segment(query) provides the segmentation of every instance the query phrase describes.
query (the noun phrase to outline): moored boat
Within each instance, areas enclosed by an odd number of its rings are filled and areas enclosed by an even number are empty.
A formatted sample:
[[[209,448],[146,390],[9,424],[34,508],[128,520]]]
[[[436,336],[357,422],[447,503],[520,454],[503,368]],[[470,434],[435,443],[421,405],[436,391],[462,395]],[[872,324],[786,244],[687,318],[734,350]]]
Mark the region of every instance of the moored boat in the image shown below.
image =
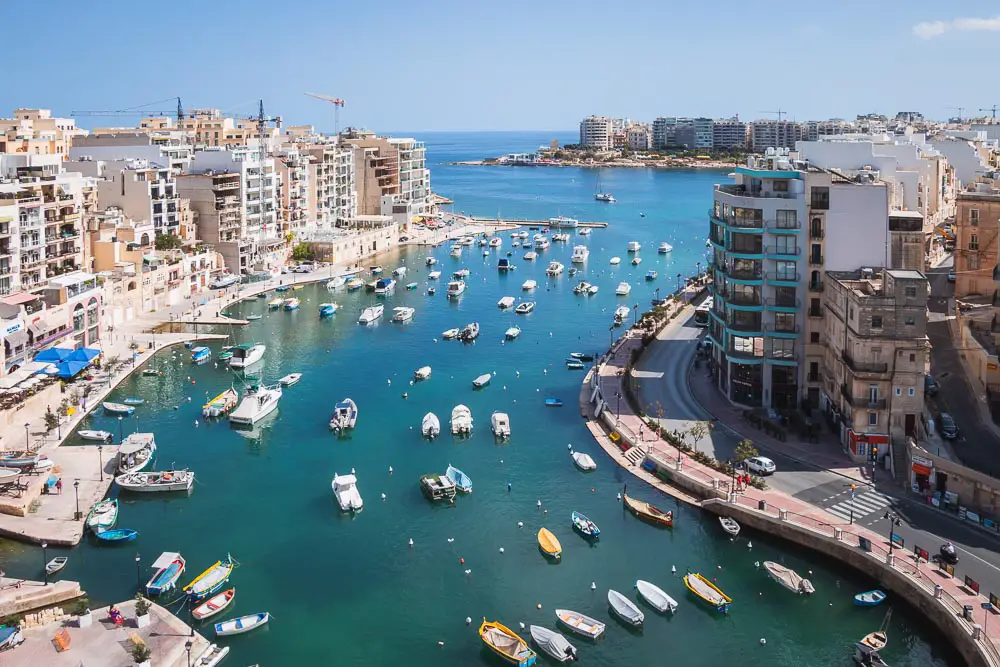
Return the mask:
[[[728,614],[732,599],[724,593],[712,582],[699,573],[688,572],[683,579],[686,586],[691,593],[716,608],[716,610],[724,614]]]
[[[512,326],[505,331],[505,340],[513,340],[517,339],[520,335],[521,331],[520,327]]]
[[[573,661],[577,660],[577,650],[564,636],[559,633],[537,625],[530,625],[529,630],[532,639],[539,648],[554,659],[560,662]]]
[[[154,433],[133,433],[126,437],[125,441],[119,446],[117,457],[117,469],[120,474],[125,474],[142,471],[151,463],[155,455],[156,449]]]
[[[197,620],[203,620],[219,613],[228,607],[234,599],[235,593],[235,588],[230,588],[206,600],[192,610],[192,616]]]
[[[123,542],[135,540],[138,536],[137,530],[122,528],[118,529],[102,530],[94,533],[100,540],[108,542]]]
[[[403,322],[411,320],[415,313],[415,308],[403,306],[400,306],[393,308],[393,313],[390,319],[393,322]]]
[[[642,627],[644,620],[644,614],[629,598],[617,591],[610,589],[607,596],[610,607],[615,614],[624,621],[635,627]]]
[[[451,416],[451,430],[454,435],[458,435],[471,434],[473,427],[473,418],[470,410],[466,405],[459,404],[454,407]]]
[[[641,580],[637,580],[635,584],[639,594],[643,599],[658,611],[663,612],[675,612],[679,604],[675,600],[659,587],[647,581]]]
[[[644,277],[648,281],[655,281],[658,277],[658,272],[655,270],[649,270]]]
[[[621,296],[626,296],[630,293],[631,289],[631,285],[627,282],[622,281],[617,287],[616,290],[616,295]]]
[[[215,644],[211,644],[199,658],[195,664],[195,667],[215,667],[227,656],[230,651],[230,646],[221,647]]]
[[[459,338],[464,342],[470,342],[475,340],[480,334],[480,327],[478,322],[472,322],[462,329],[461,333],[459,334]]]
[[[178,552],[164,552],[153,562],[151,567],[156,571],[146,584],[147,595],[153,596],[161,594],[174,588],[178,579],[184,572],[186,565],[185,559]]]
[[[261,627],[269,622],[270,617],[267,611],[232,619],[215,624],[214,628],[216,636],[226,636],[245,633],[257,628]]]
[[[235,408],[239,400],[239,396],[237,391],[232,387],[227,389],[212,399],[203,406],[202,413],[204,417],[209,418],[218,417],[226,414]]]
[[[143,493],[160,492],[189,491],[193,486],[195,475],[193,471],[185,470],[176,470],[172,471],[152,472],[135,472],[121,475],[115,478],[115,482],[124,490]]]
[[[229,361],[230,368],[246,368],[261,361],[266,351],[266,346],[261,343],[248,343],[235,346],[231,348],[232,356]]]
[[[556,536],[546,528],[542,527],[537,534],[538,545],[543,554],[556,560],[560,560],[562,551],[561,544]]]
[[[503,412],[495,411],[491,416],[491,428],[495,436],[502,439],[510,437],[511,433],[511,428],[509,415]]]
[[[299,382],[302,376],[302,373],[291,373],[279,379],[279,385],[283,387],[288,387],[293,385]]]
[[[672,251],[673,248],[672,245],[667,242],[661,242],[658,247],[658,254],[666,254]]]
[[[431,376],[432,370],[430,366],[424,366],[417,369],[414,373],[414,380],[419,381],[425,380]]]
[[[95,503],[88,514],[86,520],[86,526],[92,530],[97,531],[101,531],[113,527],[116,522],[119,510],[118,499],[107,499]]]
[[[249,386],[242,400],[237,407],[229,416],[230,423],[237,426],[251,426],[276,410],[282,395],[281,385],[271,385],[267,386],[256,383]]]
[[[856,594],[854,597],[854,604],[857,606],[864,606],[868,607],[880,605],[885,600],[887,596],[885,592],[881,590],[876,589],[865,592]]]
[[[472,483],[470,478],[465,473],[449,464],[445,473],[446,477],[452,481],[458,490],[464,493],[472,493]]]
[[[270,309],[278,309],[282,307],[285,303],[285,299],[281,297],[277,297],[272,299],[267,302],[267,307]]]
[[[195,364],[208,361],[211,357],[212,353],[210,348],[203,346],[199,346],[191,349],[191,362]]]
[[[552,261],[549,265],[546,270],[546,274],[550,276],[557,276],[564,272],[564,265],[557,261]]]
[[[574,528],[587,537],[598,537],[600,534],[600,530],[596,524],[583,514],[574,510],[571,514],[571,522]]]
[[[572,610],[560,609],[556,609],[555,613],[559,622],[572,631],[582,636],[592,639],[597,639],[605,631],[605,624],[581,613]]]
[[[504,296],[499,300],[497,304],[498,308],[503,309],[507,309],[513,307],[515,303],[515,298],[512,296]]]
[[[68,562],[68,557],[60,556],[52,559],[46,564],[45,568],[46,574],[50,576],[58,572],[65,567]]]
[[[522,283],[522,290],[529,291],[534,290],[537,286],[537,281],[530,279]]]
[[[583,471],[591,471],[596,470],[597,466],[593,459],[587,454],[579,452],[572,452],[572,457],[576,466]]]
[[[217,561],[194,579],[183,589],[189,596],[195,599],[201,599],[218,591],[228,580],[235,566],[235,560],[228,553],[225,559]]]
[[[769,576],[784,587],[793,592],[798,593],[812,594],[815,590],[812,584],[809,580],[802,577],[792,569],[778,563],[771,561],[764,561],[763,565]]]
[[[520,303],[515,309],[516,314],[529,314],[534,310],[535,306],[535,302],[530,301]]]
[[[135,408],[124,404],[112,402],[103,402],[102,406],[106,413],[118,415],[130,415],[134,412]]]
[[[420,481],[421,491],[428,499],[433,501],[442,500],[449,500],[454,498],[457,492],[457,487],[453,481],[443,474],[432,473],[421,476]]]
[[[529,648],[524,640],[511,630],[497,621],[489,622],[484,618],[478,633],[482,640],[491,651],[505,662],[518,667],[529,667],[535,664],[537,657],[534,651]]]
[[[93,441],[108,441],[114,437],[110,432],[101,430],[85,430],[87,429],[76,432],[81,439]]]
[[[562,407],[563,403],[562,399],[557,398],[553,397],[547,397],[544,402],[547,407]]]
[[[337,403],[335,406],[334,412],[329,422],[329,428],[342,432],[348,429],[353,429],[356,423],[358,416],[358,411],[356,403],[352,399],[348,397]]]
[[[669,527],[673,525],[673,515],[672,511],[663,511],[647,502],[629,497],[626,492],[622,493],[623,501],[632,514],[639,518],[655,525]]]
[[[450,340],[458,338],[461,332],[461,330],[457,328],[453,328],[447,330],[442,333],[442,338],[445,340]]]
[[[358,322],[359,324],[366,325],[372,324],[382,317],[384,312],[384,306],[381,304],[375,304],[375,305],[365,308],[359,317]]]
[[[286,311],[292,311],[297,310],[300,306],[302,301],[298,298],[294,297],[285,301],[283,308]]]
[[[734,537],[738,536],[741,528],[738,522],[729,517],[720,517],[719,520],[722,527],[725,532]]]
[[[341,475],[337,475],[336,472],[331,484],[333,492],[342,511],[346,511],[357,512],[363,510],[363,500],[357,488],[357,480],[355,474]]]
[[[145,399],[137,397],[131,397],[123,400],[124,405],[136,406],[145,404]]]
[[[440,422],[437,416],[434,413],[430,412],[423,417],[421,424],[421,431],[423,436],[429,438],[434,438],[440,434]]]
[[[449,299],[457,298],[463,294],[466,289],[466,283],[461,280],[455,280],[448,283],[446,294]]]
[[[481,388],[487,386],[490,382],[492,378],[492,374],[487,373],[476,377],[472,383],[474,388]]]

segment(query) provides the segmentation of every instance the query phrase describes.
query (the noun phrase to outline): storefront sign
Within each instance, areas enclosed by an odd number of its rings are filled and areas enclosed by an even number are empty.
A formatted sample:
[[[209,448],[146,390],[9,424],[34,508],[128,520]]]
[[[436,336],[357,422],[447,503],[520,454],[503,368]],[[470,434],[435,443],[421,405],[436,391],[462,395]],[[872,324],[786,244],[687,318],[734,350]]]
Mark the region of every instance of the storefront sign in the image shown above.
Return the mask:
[[[890,533],[890,539],[892,543],[898,548],[903,548],[905,543],[902,537],[894,533]]]
[[[16,332],[23,328],[23,322],[17,321],[8,326],[5,330],[5,336]]]
[[[920,559],[925,561],[929,561],[929,555],[928,551],[919,546],[914,545],[913,550],[914,554]]]
[[[911,467],[914,474],[925,477],[929,477],[932,473],[932,469],[933,468],[918,464],[914,462]]]
[[[964,578],[964,583],[967,588],[978,594],[980,589],[980,584],[967,575]]]
[[[934,466],[933,461],[924,457],[913,455],[911,458],[912,464],[915,466],[919,465],[928,468],[933,468]]]

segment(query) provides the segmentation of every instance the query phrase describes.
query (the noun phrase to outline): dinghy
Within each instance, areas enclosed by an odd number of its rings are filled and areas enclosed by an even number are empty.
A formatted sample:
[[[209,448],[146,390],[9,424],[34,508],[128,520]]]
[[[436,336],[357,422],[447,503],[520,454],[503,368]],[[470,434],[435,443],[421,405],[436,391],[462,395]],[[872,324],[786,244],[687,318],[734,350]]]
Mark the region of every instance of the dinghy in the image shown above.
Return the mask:
[[[430,366],[424,366],[417,369],[414,373],[414,380],[419,381],[424,380],[430,377],[432,370]]]
[[[164,552],[153,562],[152,566],[156,571],[147,583],[146,588],[148,595],[153,596],[161,594],[174,588],[178,579],[184,572],[187,563],[178,552]]]
[[[576,649],[564,636],[559,633],[537,625],[530,625],[529,630],[532,639],[539,648],[554,659],[560,662],[573,661],[577,660],[577,653]]]
[[[102,406],[106,413],[116,415],[130,415],[134,412],[135,408],[124,404],[111,402],[103,402]]]
[[[215,624],[214,628],[216,636],[227,636],[245,633],[262,626],[268,623],[270,617],[268,612],[263,612],[225,621]]]
[[[877,589],[854,595],[854,604],[857,606],[876,606],[884,601],[887,597],[885,592]]]
[[[440,423],[438,417],[433,413],[428,412],[423,418],[421,424],[421,428],[423,436],[429,438],[433,438],[440,434]]]
[[[605,624],[598,621],[590,617],[575,611],[562,609],[556,609],[555,612],[558,620],[570,630],[582,636],[592,639],[596,639],[605,631]]]
[[[719,520],[722,527],[725,532],[734,537],[738,536],[741,528],[739,524],[734,519],[727,517],[720,517]]]
[[[456,328],[451,329],[447,330],[442,333],[442,338],[445,340],[450,340],[458,338],[460,334],[460,329]]]
[[[68,561],[68,557],[55,557],[46,564],[45,569],[47,575],[52,575],[64,568]]]
[[[473,387],[478,389],[484,387],[489,384],[492,378],[492,375],[488,373],[479,376],[473,380]]]
[[[591,471],[596,470],[597,466],[593,459],[588,454],[577,452],[573,452],[572,457],[576,466],[583,471]]]
[[[230,647],[221,647],[215,644],[211,644],[199,658],[195,664],[195,667],[215,667],[220,663],[222,659],[226,657],[230,651]]]
[[[636,517],[658,526],[671,527],[673,524],[673,516],[672,511],[663,511],[647,502],[631,498],[627,494],[623,492],[623,500],[626,506]]]
[[[449,464],[445,473],[446,477],[454,483],[457,489],[468,494],[472,492],[472,483],[470,478],[465,473]]]
[[[816,591],[809,580],[802,577],[793,570],[778,563],[771,561],[764,561],[763,566],[770,576],[777,582],[792,592],[810,594]]]
[[[637,580],[635,584],[639,594],[643,599],[658,611],[663,612],[675,612],[679,604],[660,588],[652,583],[642,580]]]
[[[195,599],[201,599],[219,590],[226,582],[230,576],[235,566],[235,561],[228,553],[226,559],[218,561],[207,569],[182,589],[191,597]]]
[[[219,613],[228,607],[235,595],[235,588],[231,588],[216,595],[210,598],[192,610],[192,616],[197,620],[203,620]]]
[[[494,412],[491,416],[491,427],[493,432],[496,437],[503,439],[510,437],[511,433],[510,419],[507,413],[499,412]]]
[[[642,627],[644,619],[644,614],[630,599],[615,590],[610,589],[607,596],[609,604],[613,612],[624,621],[635,627]]]
[[[534,651],[529,648],[524,640],[511,630],[497,621],[489,622],[484,618],[479,631],[480,638],[492,652],[508,664],[520,667],[529,667],[535,664],[537,657]]]
[[[93,506],[86,520],[86,526],[92,530],[97,531],[105,530],[113,527],[117,519],[119,507],[117,499],[101,500]]]
[[[95,532],[95,534],[100,540],[110,542],[121,542],[132,541],[138,537],[138,532],[132,529],[111,529],[109,530],[100,530]]]
[[[561,559],[561,545],[557,537],[550,531],[543,527],[538,531],[537,538],[539,547],[543,554],[556,560]]]
[[[302,373],[292,373],[283,377],[279,380],[279,384],[283,387],[288,387],[298,383],[302,376]]]
[[[81,439],[93,441],[107,441],[112,439],[113,437],[110,432],[101,430],[81,430],[77,432]]]
[[[518,338],[521,333],[521,329],[516,326],[512,326],[506,330],[505,335],[506,340],[514,340]]]
[[[725,594],[713,583],[699,573],[693,573],[689,572],[683,578],[685,585],[692,594],[713,606],[718,611],[724,614],[728,613],[732,600]]]
[[[125,405],[136,406],[144,404],[145,400],[142,398],[133,397],[129,398],[125,398],[123,402]]]
[[[329,422],[329,428],[342,432],[348,429],[353,429],[356,423],[358,416],[358,410],[354,401],[350,398],[346,398],[335,405],[335,410]]]
[[[571,514],[571,520],[573,527],[586,537],[597,537],[601,534],[598,526],[584,515],[574,510]]]

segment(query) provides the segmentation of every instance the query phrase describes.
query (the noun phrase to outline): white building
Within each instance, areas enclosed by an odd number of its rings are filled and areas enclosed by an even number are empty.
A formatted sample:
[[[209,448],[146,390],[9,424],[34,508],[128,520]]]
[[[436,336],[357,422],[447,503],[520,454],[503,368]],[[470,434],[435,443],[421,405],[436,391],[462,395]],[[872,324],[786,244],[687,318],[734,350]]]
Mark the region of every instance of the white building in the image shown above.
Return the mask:
[[[988,163],[989,154],[997,149],[997,140],[987,140],[987,133],[983,131],[955,130],[944,130],[927,138],[934,149],[947,157],[949,164],[955,169],[956,187],[960,190],[963,186],[974,182],[985,173],[992,170]]]
[[[762,152],[770,148],[777,148],[794,149],[796,142],[807,137],[807,131],[802,124],[788,121],[770,120],[754,120],[751,124],[751,145],[754,151]]]
[[[170,167],[143,159],[129,159],[108,161],[83,159],[70,163],[72,168],[97,179],[98,199],[102,207],[112,206],[121,209],[125,215],[135,220],[151,221],[156,234],[178,235],[180,222],[180,201],[174,171]]]
[[[651,148],[652,139],[649,126],[637,124],[629,128],[627,135],[627,143],[630,150],[637,151],[647,150]]]
[[[730,119],[718,119],[713,122],[713,132],[712,149],[719,150],[746,149],[748,141],[748,125],[737,118]]]
[[[76,138],[69,152],[69,159],[76,161],[82,160],[107,161],[135,159],[167,166],[176,174],[181,173],[189,168],[194,154],[194,147],[168,134],[160,134],[131,130],[125,130],[114,134],[99,134]]]
[[[582,120],[580,124],[580,138],[579,142],[581,146],[593,148],[602,151],[612,150],[614,143],[614,138],[613,121],[608,117],[592,115]]]
[[[399,176],[399,193],[403,201],[412,204],[415,215],[422,215],[427,212],[430,201],[430,173],[426,166],[426,151],[424,143],[411,138],[391,138],[387,141],[398,150]]]

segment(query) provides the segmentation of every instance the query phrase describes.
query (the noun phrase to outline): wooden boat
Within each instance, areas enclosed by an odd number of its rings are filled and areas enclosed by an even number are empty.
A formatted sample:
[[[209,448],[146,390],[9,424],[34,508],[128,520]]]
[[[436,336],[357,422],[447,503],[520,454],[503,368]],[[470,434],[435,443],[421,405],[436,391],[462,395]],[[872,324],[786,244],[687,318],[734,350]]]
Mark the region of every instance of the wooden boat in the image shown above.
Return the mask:
[[[534,651],[530,649],[525,641],[510,629],[497,621],[489,622],[484,618],[478,633],[482,640],[491,651],[506,663],[520,667],[529,667],[535,664],[537,657]]]
[[[885,632],[881,630],[867,634],[859,643],[867,647],[876,651],[883,649],[887,644],[887,636]]]
[[[598,638],[605,631],[605,625],[595,619],[575,611],[562,609],[556,609],[555,613],[559,621],[570,630],[582,636],[592,639]]]
[[[113,414],[130,415],[134,412],[135,408],[131,406],[119,403],[109,402],[103,402],[102,406],[106,413]]]
[[[110,529],[116,522],[119,510],[118,499],[109,499],[97,502],[91,509],[86,519],[86,526],[92,530],[99,531]]]
[[[771,578],[792,592],[810,594],[816,591],[809,580],[802,577],[793,570],[773,561],[764,561],[763,565]]]
[[[209,418],[223,416],[232,410],[238,405],[239,399],[239,393],[232,387],[227,389],[212,399],[203,406],[202,413],[204,417]]]
[[[89,430],[88,429],[77,431],[80,438],[84,440],[105,442],[104,441],[112,440],[113,436],[110,432],[101,430]]]
[[[162,492],[189,491],[193,486],[195,475],[193,471],[183,470],[173,470],[158,472],[138,472],[121,475],[115,478],[115,482],[123,490],[141,493]]]
[[[688,572],[683,579],[686,587],[697,597],[712,605],[718,611],[724,614],[728,613],[732,600],[713,583],[699,573],[694,573]]]
[[[125,405],[136,406],[144,404],[145,399],[136,397],[132,397],[126,398],[123,402]]]
[[[615,590],[611,589],[607,595],[609,604],[613,612],[624,621],[635,627],[642,627],[644,620],[644,614],[630,599]]]
[[[276,309],[280,308],[284,305],[285,299],[280,297],[277,297],[267,302],[268,309]]]
[[[96,536],[103,541],[112,542],[121,542],[132,541],[138,537],[138,532],[132,529],[123,528],[122,529],[99,530],[94,532]]]
[[[557,537],[550,531],[543,527],[538,531],[537,538],[540,550],[547,556],[557,560],[561,559],[561,545]]]
[[[559,633],[537,625],[530,625],[529,632],[536,645],[544,652],[559,662],[573,661],[577,660],[577,650],[564,636]]]
[[[856,594],[854,597],[854,604],[857,606],[868,606],[866,607],[876,606],[885,600],[887,596],[884,591],[878,589]]]
[[[34,468],[38,466],[41,460],[41,455],[36,453],[24,452],[12,452],[0,456],[0,467],[5,468],[14,468],[23,469]]]
[[[64,568],[68,561],[68,557],[55,557],[46,564],[45,569],[47,575],[52,575]]]
[[[673,516],[672,511],[663,511],[647,502],[631,498],[627,494],[623,492],[623,499],[626,506],[636,517],[658,526],[671,527],[673,524]]]
[[[122,474],[127,474],[142,471],[151,464],[155,456],[156,448],[154,433],[134,433],[129,435],[119,447],[117,455],[117,471]]]
[[[227,582],[235,566],[235,561],[228,553],[226,559],[217,561],[182,589],[191,597],[197,599],[203,598],[216,592]]]
[[[639,594],[643,599],[657,610],[661,612],[675,612],[679,604],[675,600],[659,587],[647,581],[641,580],[637,580],[635,584]]]
[[[563,403],[562,399],[549,397],[545,399],[545,405],[548,407],[562,407]]]
[[[178,552],[164,552],[153,562],[152,567],[156,570],[146,585],[147,593],[151,596],[158,595],[174,588],[177,581],[184,571],[186,563],[183,557]]]
[[[270,617],[268,612],[262,612],[260,613],[248,615],[218,623],[214,626],[216,636],[226,636],[245,633],[255,629],[261,627],[269,622]]]
[[[574,452],[571,455],[576,466],[583,471],[591,471],[596,470],[597,466],[596,464],[590,456],[584,453]]]
[[[206,600],[192,610],[192,615],[195,620],[203,620],[219,613],[227,608],[231,603],[235,595],[235,588],[231,588],[216,595]]]
[[[883,620],[878,631],[873,632],[868,634],[856,643],[854,658],[858,663],[864,666],[885,666],[886,664],[882,659],[878,652],[885,648],[888,642],[887,632],[886,632],[892,613],[892,609],[890,608]]]
[[[449,464],[446,470],[445,474],[455,485],[457,489],[465,493],[472,493],[472,483],[470,478],[465,473]]]
[[[738,536],[741,529],[740,525],[733,519],[729,517],[720,517],[719,520],[722,527],[725,532],[734,537]]]
[[[597,537],[601,534],[598,526],[584,515],[574,510],[571,514],[571,520],[573,527],[586,537]]]
[[[221,647],[215,644],[211,644],[199,658],[195,664],[196,667],[216,667],[229,653],[231,647]]]

